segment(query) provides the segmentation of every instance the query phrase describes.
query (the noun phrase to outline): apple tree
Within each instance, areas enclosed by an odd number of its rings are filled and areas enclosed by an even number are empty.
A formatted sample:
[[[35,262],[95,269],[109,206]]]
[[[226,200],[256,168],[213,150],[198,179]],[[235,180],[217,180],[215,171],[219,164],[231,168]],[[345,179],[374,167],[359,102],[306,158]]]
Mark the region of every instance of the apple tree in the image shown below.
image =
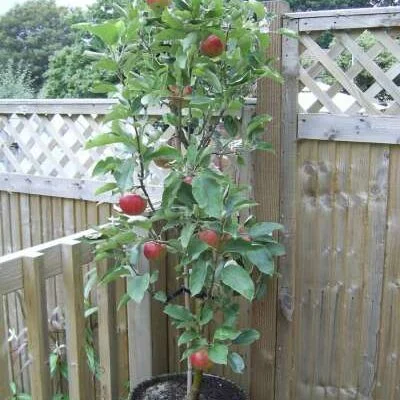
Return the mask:
[[[107,52],[98,56],[97,66],[118,75],[118,83],[106,81],[98,82],[95,89],[112,94],[120,100],[106,118],[110,129],[88,141],[87,147],[112,146],[115,153],[97,163],[93,174],[106,174],[114,178],[99,191],[111,191],[120,196],[119,211],[110,223],[100,228],[95,243],[97,260],[111,258],[114,266],[101,280],[107,282],[121,278],[127,280],[127,293],[121,300],[121,305],[131,300],[141,302],[146,292],[165,305],[164,311],[181,333],[177,344],[183,348],[182,360],[189,359],[195,370],[195,377],[187,398],[194,400],[198,398],[202,373],[215,364],[229,364],[233,371],[241,373],[245,367],[241,354],[231,349],[233,345],[248,345],[259,338],[259,333],[250,327],[238,328],[239,297],[251,302],[262,295],[268,278],[275,274],[275,258],[285,253],[273,234],[283,228],[275,222],[256,221],[254,216],[243,218],[243,210],[250,210],[257,205],[250,195],[250,187],[238,184],[225,170],[227,163],[244,164],[247,154],[256,150],[272,151],[271,146],[261,138],[271,117],[267,115],[254,115],[245,125],[241,118],[241,111],[250,88],[260,77],[281,81],[281,77],[265,54],[269,43],[268,16],[263,4],[254,0],[135,0],[121,10],[121,17],[98,25],[81,24],[80,28],[87,30],[104,42]],[[165,252],[175,254],[177,261],[175,268],[179,289],[176,296],[157,290],[158,273],[141,273],[139,260],[143,257],[153,260],[163,256]],[[163,185],[163,194],[159,202],[148,194],[147,179],[154,162],[166,169],[168,173]],[[165,111],[161,119],[154,119],[151,114],[151,107],[162,107]],[[179,294],[192,298],[184,306],[180,304]]]

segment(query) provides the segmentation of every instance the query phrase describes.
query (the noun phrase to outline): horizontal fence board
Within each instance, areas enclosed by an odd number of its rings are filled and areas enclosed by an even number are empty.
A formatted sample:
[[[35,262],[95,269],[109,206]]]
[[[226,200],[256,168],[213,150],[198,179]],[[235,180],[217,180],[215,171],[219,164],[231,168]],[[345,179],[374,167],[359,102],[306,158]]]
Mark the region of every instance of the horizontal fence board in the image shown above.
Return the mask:
[[[108,194],[95,195],[95,191],[107,182],[82,179],[72,179],[49,177],[36,176],[24,174],[4,173],[0,173],[0,191],[19,193],[65,198],[100,202],[115,203],[118,197]],[[159,199],[161,195],[161,188],[149,185],[148,188],[149,195],[153,198]]]
[[[400,25],[400,7],[389,7],[380,9],[371,8],[350,10],[339,10],[305,13],[292,13],[286,14],[287,18],[299,20],[299,32],[306,32],[331,30],[360,29],[390,27],[396,27]]]
[[[38,253],[43,253],[44,258],[43,275],[44,279],[59,275],[62,271],[62,261],[61,246],[67,241],[78,239],[93,232],[93,230],[86,231],[33,247],[28,250],[22,250],[0,258],[0,293],[5,294],[10,293],[23,288],[23,283],[22,258],[28,255]],[[87,251],[90,245],[87,243],[79,243],[82,264],[86,264],[92,261],[93,256],[91,251]]]
[[[326,114],[300,114],[298,117],[298,139],[309,139],[329,141],[342,141],[366,143],[396,144],[400,144],[400,117],[366,116],[353,116]]]

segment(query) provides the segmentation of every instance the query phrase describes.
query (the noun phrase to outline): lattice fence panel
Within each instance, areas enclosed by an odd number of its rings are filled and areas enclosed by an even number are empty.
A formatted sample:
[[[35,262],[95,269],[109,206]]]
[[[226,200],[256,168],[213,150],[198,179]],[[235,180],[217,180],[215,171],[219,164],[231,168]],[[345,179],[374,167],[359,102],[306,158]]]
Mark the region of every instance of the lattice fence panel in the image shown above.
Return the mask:
[[[339,30],[330,32],[331,39],[327,39],[327,32],[301,32],[300,37],[300,84],[299,107],[301,113],[324,113],[354,115],[366,114],[371,115],[397,115],[400,109],[400,45],[399,40],[400,32],[397,28]],[[325,48],[328,41],[330,46]]]

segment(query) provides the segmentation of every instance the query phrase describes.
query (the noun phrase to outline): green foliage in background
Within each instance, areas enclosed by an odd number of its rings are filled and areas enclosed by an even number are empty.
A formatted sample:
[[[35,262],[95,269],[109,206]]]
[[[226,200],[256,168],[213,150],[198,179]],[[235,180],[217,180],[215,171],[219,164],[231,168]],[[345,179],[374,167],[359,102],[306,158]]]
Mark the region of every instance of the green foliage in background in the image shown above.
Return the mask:
[[[35,93],[31,76],[30,72],[25,68],[23,63],[21,61],[18,65],[11,60],[4,64],[0,64],[0,98],[4,99],[9,98],[30,99],[35,97]]]
[[[0,60],[4,62],[6,60],[13,60],[16,64],[23,63],[24,68],[29,70],[31,75],[33,86],[36,91],[39,91],[43,83],[43,74],[47,70],[49,58],[56,51],[72,43],[73,39],[70,27],[67,21],[69,11],[65,8],[57,6],[54,0],[31,0],[27,2],[16,6],[4,15],[0,17]]]

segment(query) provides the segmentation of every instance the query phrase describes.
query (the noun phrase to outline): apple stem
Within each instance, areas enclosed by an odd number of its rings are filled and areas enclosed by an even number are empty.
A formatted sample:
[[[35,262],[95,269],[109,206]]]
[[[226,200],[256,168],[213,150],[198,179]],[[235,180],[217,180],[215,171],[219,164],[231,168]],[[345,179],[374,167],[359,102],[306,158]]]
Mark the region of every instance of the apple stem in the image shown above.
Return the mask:
[[[195,373],[192,387],[190,391],[191,392],[188,392],[187,400],[198,400],[199,398],[202,380],[203,375],[203,371],[201,370],[197,370],[196,368]]]
[[[188,356],[187,363],[187,393],[190,393],[192,388],[192,366],[190,360]],[[184,296],[185,302],[185,308],[190,312],[191,312],[190,301],[190,293],[186,291],[185,292]],[[184,268],[184,285],[186,288],[189,287],[189,279],[188,268],[186,265]]]

